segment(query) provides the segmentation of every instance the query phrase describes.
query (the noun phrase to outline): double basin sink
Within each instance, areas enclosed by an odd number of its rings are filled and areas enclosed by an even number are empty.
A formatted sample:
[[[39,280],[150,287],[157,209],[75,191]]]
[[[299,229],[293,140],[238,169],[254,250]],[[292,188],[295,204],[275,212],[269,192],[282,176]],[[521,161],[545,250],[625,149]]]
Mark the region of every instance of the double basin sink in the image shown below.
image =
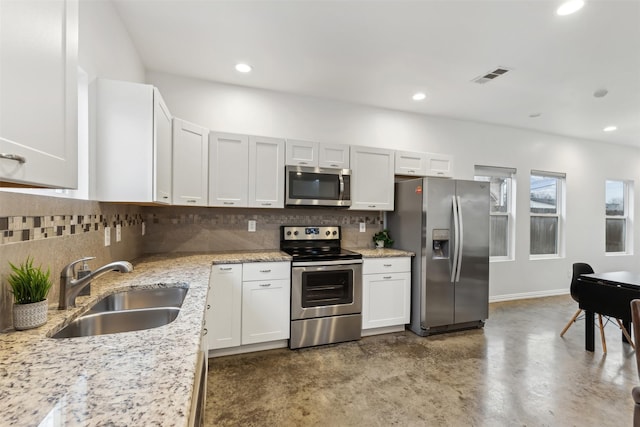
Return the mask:
[[[173,287],[168,288],[134,289],[115,293],[106,296],[101,299],[88,311],[51,336],[53,338],[67,338],[99,335],[142,330],[154,328],[168,324],[176,319],[189,288]]]

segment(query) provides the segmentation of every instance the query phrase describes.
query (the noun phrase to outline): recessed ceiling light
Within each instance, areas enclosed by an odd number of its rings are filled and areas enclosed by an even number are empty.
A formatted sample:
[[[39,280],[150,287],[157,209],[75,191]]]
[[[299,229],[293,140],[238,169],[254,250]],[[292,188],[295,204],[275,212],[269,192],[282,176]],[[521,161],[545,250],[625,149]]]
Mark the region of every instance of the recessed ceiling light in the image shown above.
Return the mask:
[[[249,73],[252,69],[253,68],[249,65],[244,63],[240,63],[236,64],[235,68],[238,72],[245,73]]]
[[[528,116],[531,118],[537,118],[541,116],[543,114],[541,113],[533,113]]]
[[[584,0],[570,0],[563,3],[556,11],[557,15],[563,16],[572,14],[576,12],[581,9],[584,5]]]
[[[617,126],[608,126],[604,128],[603,131],[607,132],[611,132],[617,130]]]
[[[608,90],[606,88],[602,88],[595,91],[594,90],[593,96],[597,98],[601,98],[607,95],[608,94]]]
[[[422,93],[423,92],[418,92],[413,95],[412,98],[415,101],[420,101],[425,99],[426,98],[426,94]]]

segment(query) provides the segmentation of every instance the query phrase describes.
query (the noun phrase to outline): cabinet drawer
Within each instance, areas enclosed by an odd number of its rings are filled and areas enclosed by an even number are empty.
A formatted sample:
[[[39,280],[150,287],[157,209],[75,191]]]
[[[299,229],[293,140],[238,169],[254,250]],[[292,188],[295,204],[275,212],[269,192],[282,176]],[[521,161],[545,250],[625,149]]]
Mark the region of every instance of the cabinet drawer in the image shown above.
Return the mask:
[[[237,274],[242,272],[242,264],[214,264],[212,267],[212,276],[226,275],[230,275]]]
[[[363,263],[363,274],[379,274],[395,272],[411,272],[411,257],[390,257],[388,258],[383,258],[365,259]]]
[[[243,281],[265,280],[282,279],[289,279],[290,275],[290,262],[257,262],[253,263],[243,263]]]

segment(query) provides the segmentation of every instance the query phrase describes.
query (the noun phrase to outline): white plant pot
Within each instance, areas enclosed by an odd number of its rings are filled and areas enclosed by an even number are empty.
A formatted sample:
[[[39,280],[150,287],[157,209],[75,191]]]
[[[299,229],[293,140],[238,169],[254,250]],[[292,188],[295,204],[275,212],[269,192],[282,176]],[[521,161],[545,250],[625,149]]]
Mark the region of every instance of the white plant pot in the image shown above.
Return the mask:
[[[376,248],[380,249],[383,248],[384,248],[384,240],[377,240],[376,243]]]
[[[13,318],[14,328],[17,330],[24,330],[38,327],[45,324],[47,321],[48,305],[48,300],[44,300],[36,303],[24,304],[13,304]]]

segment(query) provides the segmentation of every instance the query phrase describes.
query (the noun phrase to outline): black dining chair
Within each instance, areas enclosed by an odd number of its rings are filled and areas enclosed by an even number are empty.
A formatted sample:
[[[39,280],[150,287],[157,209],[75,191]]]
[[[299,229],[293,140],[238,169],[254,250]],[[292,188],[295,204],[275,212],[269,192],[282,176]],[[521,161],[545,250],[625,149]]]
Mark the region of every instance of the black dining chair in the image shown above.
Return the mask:
[[[579,275],[595,273],[590,265],[586,263],[573,263],[573,270],[572,279],[570,287],[570,293],[573,299],[579,304],[581,282],[578,281]],[[602,316],[599,312],[598,315],[598,324],[600,331],[601,340],[604,354],[607,352],[605,335],[604,330],[604,326],[611,320],[606,316],[606,323],[603,323]],[[566,325],[559,335],[562,337],[570,327],[578,318],[582,312],[582,309],[578,309],[574,315]],[[619,327],[632,347],[635,348],[633,341],[623,324],[619,319],[615,319]]]
[[[640,338],[640,327],[636,327],[640,324],[640,299],[633,299],[630,304],[634,338],[637,343]],[[635,386],[632,390],[632,396],[635,403],[633,419],[633,427],[640,427],[640,386]],[[639,379],[640,377],[640,354],[637,350],[635,353]]]
[[[570,286],[570,293],[573,299],[579,304],[579,294],[578,287],[580,286],[578,279],[580,275],[594,273],[594,271],[590,265],[586,263],[573,263],[573,269],[572,278]],[[571,326],[571,325],[577,321],[583,310],[579,308],[560,333],[561,338]],[[604,327],[601,315],[598,312],[598,320],[603,350],[606,354],[606,342],[604,334]]]

